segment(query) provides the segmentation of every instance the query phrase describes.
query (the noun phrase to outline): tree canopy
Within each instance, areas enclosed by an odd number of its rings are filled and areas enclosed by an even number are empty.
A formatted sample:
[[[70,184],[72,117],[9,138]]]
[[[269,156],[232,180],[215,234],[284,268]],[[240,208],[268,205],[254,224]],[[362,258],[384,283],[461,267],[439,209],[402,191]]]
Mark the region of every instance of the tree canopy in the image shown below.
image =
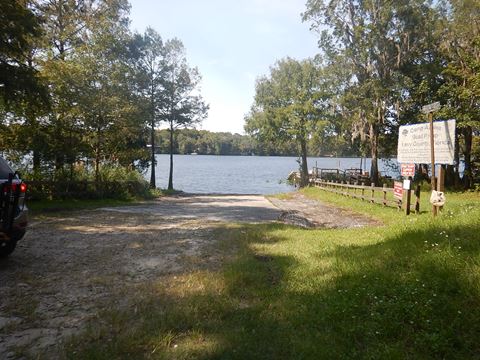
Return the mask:
[[[30,9],[26,7],[25,2],[16,0],[8,0],[0,2],[0,109],[10,109],[13,107],[18,106],[23,102],[28,102],[29,106],[44,105],[47,101],[46,94],[46,90],[41,83],[38,75],[38,71],[32,66],[31,59],[34,42],[39,40],[41,34],[41,30],[38,18],[34,14]]]
[[[207,107],[202,101],[199,86],[200,76],[198,70],[187,65],[183,44],[177,39],[163,41],[160,35],[150,28],[143,35],[133,33],[129,27],[129,4],[127,0],[44,0],[29,2],[7,1],[0,4],[0,29],[0,103],[2,134],[0,141],[5,155],[13,159],[25,159],[21,162],[36,178],[74,179],[79,169],[93,174],[94,179],[99,181],[102,166],[118,166],[141,170],[148,166],[148,133],[151,143],[150,161],[154,164],[156,128],[163,122],[168,123],[171,128],[184,127],[199,123],[205,116]],[[43,99],[32,104],[31,99]],[[153,188],[155,172],[152,170]]]
[[[307,147],[308,140],[320,125],[320,121],[325,114],[325,110],[322,105],[325,101],[321,88],[320,71],[312,60],[297,61],[289,58],[277,62],[275,66],[270,69],[270,76],[259,78],[256,84],[255,101],[250,114],[247,116],[245,128],[247,132],[260,139],[277,143],[283,142],[294,139],[298,146],[301,159],[302,184],[306,184],[308,180]]]
[[[471,154],[474,136],[479,133],[478,61],[479,57],[479,1],[447,1],[433,2],[422,0],[406,1],[308,0],[303,18],[318,35],[319,53],[312,65],[319,75],[307,85],[297,83],[299,70],[287,70],[288,59],[277,62],[271,70],[269,77],[261,77],[257,83],[254,104],[247,118],[246,130],[262,142],[301,141],[299,154],[304,160],[309,149],[301,144],[303,139],[327,153],[333,153],[337,143],[350,144],[350,149],[372,158],[370,175],[372,182],[379,183],[378,156],[395,156],[399,125],[408,123],[423,122],[427,119],[420,112],[423,105],[440,100],[445,107],[438,115],[443,119],[456,118],[458,125],[455,168],[449,165],[447,183],[459,178],[461,158],[465,166],[463,179],[465,187],[471,187],[475,171],[472,167]],[[292,96],[291,87],[297,95],[307,94],[301,103],[310,105],[306,122],[301,119],[298,97]],[[302,159],[302,174],[307,172]]]

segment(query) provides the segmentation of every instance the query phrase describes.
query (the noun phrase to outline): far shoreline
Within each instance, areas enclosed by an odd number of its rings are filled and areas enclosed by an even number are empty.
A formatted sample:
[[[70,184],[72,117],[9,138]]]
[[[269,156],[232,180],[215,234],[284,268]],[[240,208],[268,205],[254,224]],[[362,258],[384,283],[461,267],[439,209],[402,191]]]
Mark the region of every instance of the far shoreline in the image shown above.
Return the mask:
[[[172,154],[175,156],[204,156],[235,157],[265,157],[288,158],[299,158],[299,156],[289,155],[248,155],[226,154],[221,155],[213,154]],[[317,156],[309,155],[308,158],[334,159],[364,159],[371,160],[371,157],[351,156]],[[378,157],[378,160],[395,160],[398,158],[397,157]],[[168,156],[171,154],[165,153],[157,153],[154,155],[163,155]]]

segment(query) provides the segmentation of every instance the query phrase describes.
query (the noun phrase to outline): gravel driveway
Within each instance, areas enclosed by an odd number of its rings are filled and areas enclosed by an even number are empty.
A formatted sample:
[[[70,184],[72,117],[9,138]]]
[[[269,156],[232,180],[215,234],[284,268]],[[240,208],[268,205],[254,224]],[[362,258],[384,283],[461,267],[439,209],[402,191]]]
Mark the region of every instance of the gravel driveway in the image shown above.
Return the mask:
[[[200,269],[218,265],[223,255],[216,245],[219,230],[227,222],[271,222],[283,217],[287,220],[293,220],[287,215],[295,214],[294,222],[305,218],[307,225],[322,226],[322,218],[327,220],[324,224],[347,224],[344,218],[352,215],[316,202],[299,205],[301,198],[286,200],[271,199],[275,205],[263,196],[249,195],[195,195],[191,196],[169,197],[135,206],[127,206],[84,211],[77,211],[32,219],[29,231],[10,258],[0,260],[0,359],[23,358],[23,354],[44,355],[47,359],[55,358],[55,351],[70,335],[78,333],[89,319],[94,318],[99,309],[112,305],[112,299],[121,306],[124,292],[130,287],[165,275]],[[350,226],[370,224],[371,220],[361,217],[351,217]],[[315,207],[317,214],[311,214]]]

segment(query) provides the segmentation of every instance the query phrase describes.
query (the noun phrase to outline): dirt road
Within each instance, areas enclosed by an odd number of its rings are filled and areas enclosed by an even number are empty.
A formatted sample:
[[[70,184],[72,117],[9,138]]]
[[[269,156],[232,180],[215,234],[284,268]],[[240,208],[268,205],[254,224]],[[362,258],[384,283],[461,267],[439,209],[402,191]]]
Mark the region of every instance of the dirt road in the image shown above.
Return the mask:
[[[99,310],[114,303],[121,307],[124,292],[131,286],[168,274],[173,274],[218,265],[222,255],[216,244],[219,229],[232,222],[271,222],[283,217],[288,221],[293,213],[297,219],[305,217],[306,224],[318,226],[322,216],[328,216],[328,223],[337,224],[346,216],[342,211],[332,212],[332,208],[325,205],[308,203],[302,208],[298,203],[307,199],[273,200],[274,204],[261,196],[204,196],[166,197],[154,202],[137,205],[58,214],[32,220],[30,229],[11,258],[0,260],[0,359],[22,358],[22,354],[48,354],[47,358],[54,358],[55,351],[72,334],[78,333],[89,319],[93,319]],[[372,223],[369,219],[359,217],[354,221],[350,221],[351,226]],[[317,208],[317,215],[311,215],[312,208]]]

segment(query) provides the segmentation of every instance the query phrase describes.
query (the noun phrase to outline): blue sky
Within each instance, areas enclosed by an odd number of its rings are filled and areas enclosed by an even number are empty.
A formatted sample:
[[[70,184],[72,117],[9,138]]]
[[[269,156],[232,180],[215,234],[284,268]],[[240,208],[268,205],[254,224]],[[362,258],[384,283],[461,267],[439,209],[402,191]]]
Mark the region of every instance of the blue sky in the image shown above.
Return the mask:
[[[176,37],[182,41],[186,47],[188,63],[192,66],[197,66],[202,76],[202,95],[210,106],[208,119],[204,121],[201,128],[213,131],[223,131],[243,133],[244,115],[248,112],[253,101],[255,78],[268,73],[269,68],[276,60],[288,56],[299,59],[310,57],[318,53],[317,40],[314,34],[310,32],[308,23],[302,23],[300,14],[305,10],[305,0],[177,0],[173,1],[131,0],[131,11],[132,29],[143,32],[147,26],[154,28],[165,39]]]

